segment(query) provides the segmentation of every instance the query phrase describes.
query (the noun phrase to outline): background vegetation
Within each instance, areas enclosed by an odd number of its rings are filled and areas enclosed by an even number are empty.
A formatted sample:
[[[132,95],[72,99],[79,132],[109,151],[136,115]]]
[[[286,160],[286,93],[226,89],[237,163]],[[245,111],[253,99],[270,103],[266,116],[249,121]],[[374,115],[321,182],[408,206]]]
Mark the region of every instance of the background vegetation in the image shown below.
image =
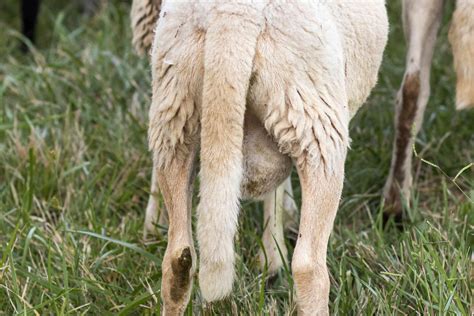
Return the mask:
[[[151,160],[146,145],[147,114],[150,101],[150,73],[145,60],[135,56],[131,45],[127,2],[114,2],[92,18],[81,15],[73,1],[46,0],[41,11],[38,46],[27,55],[19,53],[19,21],[17,1],[1,1],[0,9],[0,315],[89,314],[160,314],[160,266],[166,243],[166,236],[149,243],[142,240],[142,226],[149,187]],[[403,232],[392,226],[382,229],[380,214],[380,193],[389,167],[393,134],[393,103],[403,73],[405,48],[400,22],[400,1],[389,1],[391,33],[378,85],[368,102],[351,123],[352,148],[347,161],[347,176],[343,198],[330,243],[328,256],[331,278],[331,312],[337,315],[407,315],[470,314],[472,286],[470,282],[470,246],[472,242],[474,185],[473,168],[469,167],[454,180],[459,171],[474,161],[474,112],[454,112],[454,76],[449,44],[446,40],[449,17],[444,20],[434,59],[432,75],[432,95],[416,145],[418,156],[414,163],[414,197]],[[237,279],[233,295],[224,302],[204,307],[196,285],[187,314],[282,315],[294,313],[295,305],[290,272],[283,270],[274,284],[266,287],[265,275],[258,269],[257,256],[262,228],[262,207],[258,203],[244,202],[237,242]],[[299,205],[300,199],[298,181],[294,174],[295,194]]]

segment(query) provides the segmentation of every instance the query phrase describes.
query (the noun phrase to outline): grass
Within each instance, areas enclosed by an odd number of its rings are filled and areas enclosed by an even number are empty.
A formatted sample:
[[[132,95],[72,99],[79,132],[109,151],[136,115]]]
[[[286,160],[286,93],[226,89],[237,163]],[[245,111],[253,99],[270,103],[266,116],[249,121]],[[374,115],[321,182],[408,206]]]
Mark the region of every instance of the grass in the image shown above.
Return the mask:
[[[93,19],[81,16],[74,5],[57,0],[45,1],[41,16],[38,46],[27,56],[18,52],[18,5],[10,1],[0,3],[0,198],[0,315],[87,314],[156,314],[160,314],[160,264],[166,245],[166,236],[150,243],[142,241],[142,226],[149,187],[151,160],[146,145],[147,113],[150,97],[147,61],[135,56],[130,45],[128,4],[114,2]],[[389,168],[393,130],[393,102],[403,74],[405,48],[399,19],[400,9],[398,1],[390,1],[391,34],[378,85],[367,103],[351,124],[352,148],[347,161],[345,190],[329,246],[328,261],[331,277],[330,310],[334,315],[470,315],[472,292],[470,258],[474,217],[474,180],[472,163],[474,159],[474,112],[454,112],[454,77],[449,45],[446,39],[448,19],[443,24],[433,64],[431,98],[416,145],[413,198],[404,231],[392,227],[382,228],[380,216],[380,192]],[[258,269],[257,256],[262,228],[262,207],[258,203],[244,202],[237,241],[237,276],[233,296],[222,302],[204,307],[196,285],[186,314],[283,315],[295,313],[295,302],[290,271],[282,271],[273,287],[265,287],[265,274]],[[294,174],[295,194],[300,204],[299,182]]]

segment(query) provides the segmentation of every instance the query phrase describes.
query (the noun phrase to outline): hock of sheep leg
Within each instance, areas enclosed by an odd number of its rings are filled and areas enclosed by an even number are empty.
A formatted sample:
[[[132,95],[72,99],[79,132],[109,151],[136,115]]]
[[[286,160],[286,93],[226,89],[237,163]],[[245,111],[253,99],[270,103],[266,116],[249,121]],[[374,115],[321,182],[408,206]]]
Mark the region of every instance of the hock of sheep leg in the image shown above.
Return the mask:
[[[403,214],[403,205],[409,205],[412,180],[411,166],[412,162],[412,150],[416,136],[422,124],[424,112],[429,98],[430,90],[430,70],[437,34],[441,20],[444,0],[412,1],[404,0],[403,5],[403,21],[406,40],[408,44],[408,50],[406,58],[406,70],[402,84],[396,100],[395,127],[395,135],[390,172],[384,187],[383,193],[385,200],[384,219],[392,217],[400,221]]]
[[[190,298],[193,276],[196,269],[196,258],[191,229],[191,206],[194,162],[196,154],[196,145],[194,145],[195,149],[191,150],[189,156],[182,161],[176,158],[172,160],[169,166],[158,171],[157,177],[160,189],[169,213],[168,244],[165,253],[162,265],[162,279],[161,294],[164,305],[164,315],[182,315],[184,312]]]

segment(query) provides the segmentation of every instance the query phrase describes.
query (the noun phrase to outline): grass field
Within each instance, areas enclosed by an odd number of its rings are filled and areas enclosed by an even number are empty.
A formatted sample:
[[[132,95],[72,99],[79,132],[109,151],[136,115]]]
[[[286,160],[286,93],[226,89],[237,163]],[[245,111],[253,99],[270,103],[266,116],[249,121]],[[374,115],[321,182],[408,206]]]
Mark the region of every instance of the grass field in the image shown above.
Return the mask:
[[[38,46],[27,56],[18,51],[18,4],[14,1],[1,1],[0,9],[0,315],[113,314],[160,314],[160,264],[166,245],[166,236],[151,243],[142,241],[142,226],[149,187],[151,160],[146,144],[147,115],[150,99],[148,62],[135,56],[131,46],[127,3],[107,7],[95,18],[82,17],[72,4],[57,0],[45,1],[41,14]],[[330,311],[336,315],[470,315],[472,292],[470,257],[474,219],[474,167],[468,167],[454,180],[455,176],[474,160],[474,112],[454,112],[454,76],[449,45],[446,38],[448,19],[443,24],[432,70],[432,92],[423,127],[416,144],[417,157],[414,162],[414,189],[412,203],[403,232],[392,226],[382,229],[380,211],[380,193],[389,167],[393,134],[393,103],[403,72],[405,48],[400,23],[399,1],[389,1],[391,33],[378,85],[367,103],[351,124],[352,147],[346,165],[347,175],[343,197],[329,246],[328,261],[331,277]],[[290,271],[283,271],[271,287],[266,287],[265,275],[259,270],[257,261],[262,227],[262,205],[244,201],[237,241],[237,276],[233,295],[221,303],[205,306],[195,285],[187,314],[226,315],[284,315],[296,312]],[[295,196],[300,204],[298,180],[294,173]]]

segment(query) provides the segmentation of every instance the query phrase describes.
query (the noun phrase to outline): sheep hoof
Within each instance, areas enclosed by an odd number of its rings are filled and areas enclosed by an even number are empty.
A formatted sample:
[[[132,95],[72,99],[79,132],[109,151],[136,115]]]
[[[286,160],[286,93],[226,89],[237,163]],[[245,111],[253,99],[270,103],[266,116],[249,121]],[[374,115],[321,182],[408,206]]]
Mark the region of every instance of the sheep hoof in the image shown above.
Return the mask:
[[[385,201],[383,213],[383,222],[384,228],[389,222],[392,218],[394,223],[395,223],[396,227],[401,228],[401,225],[404,221],[403,207],[400,193],[393,188],[385,198]]]
[[[392,219],[393,221],[393,222],[397,228],[401,229],[403,228],[404,218],[403,213],[397,213],[399,214],[384,212],[383,215],[382,222],[383,220],[383,225],[385,228]]]

